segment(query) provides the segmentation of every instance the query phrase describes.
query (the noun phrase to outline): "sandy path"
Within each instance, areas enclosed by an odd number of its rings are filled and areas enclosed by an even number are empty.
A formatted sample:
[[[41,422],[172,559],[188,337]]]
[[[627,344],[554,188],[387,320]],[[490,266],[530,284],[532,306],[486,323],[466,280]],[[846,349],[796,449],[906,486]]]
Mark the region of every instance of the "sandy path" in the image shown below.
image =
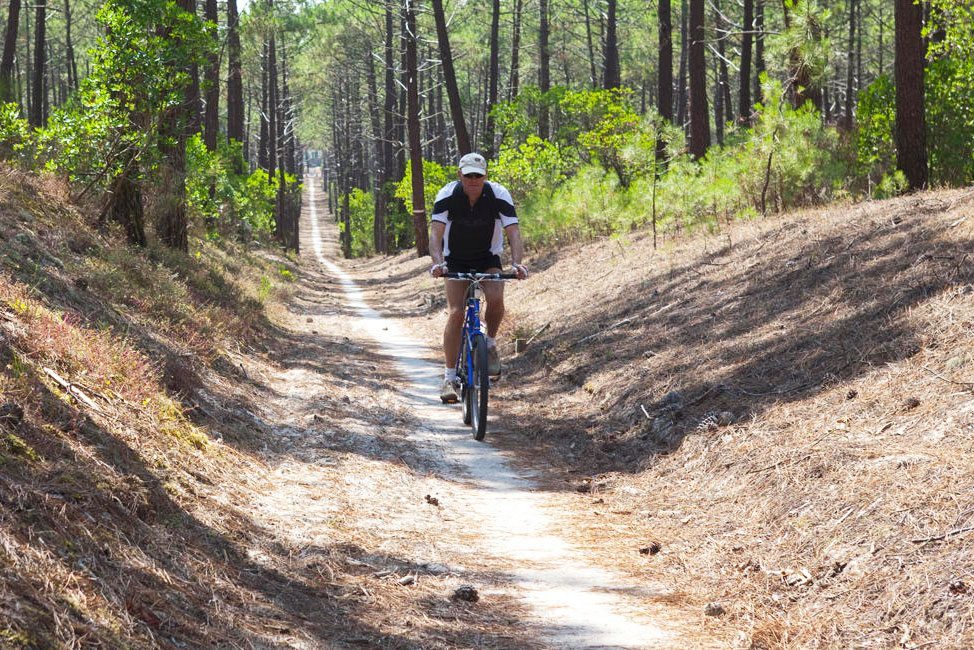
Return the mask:
[[[409,439],[429,454],[442,479],[461,483],[465,488],[458,497],[464,502],[460,508],[478,525],[482,548],[469,549],[472,564],[492,560],[505,568],[517,593],[529,606],[536,620],[530,622],[552,647],[597,648],[700,647],[700,638],[689,639],[681,633],[686,626],[674,621],[659,603],[665,595],[651,585],[630,583],[624,578],[587,563],[576,548],[549,532],[556,509],[528,477],[516,471],[498,450],[487,444],[474,441],[468,428],[460,422],[459,406],[442,406],[437,395],[441,369],[429,361],[426,345],[411,338],[404,330],[369,307],[352,279],[330,259],[338,257],[335,236],[324,227],[322,198],[311,181],[307,184],[305,225],[310,231],[313,254],[327,275],[338,280],[344,290],[347,307],[358,316],[356,330],[372,338],[403,379],[401,394],[424,427],[414,431]]]

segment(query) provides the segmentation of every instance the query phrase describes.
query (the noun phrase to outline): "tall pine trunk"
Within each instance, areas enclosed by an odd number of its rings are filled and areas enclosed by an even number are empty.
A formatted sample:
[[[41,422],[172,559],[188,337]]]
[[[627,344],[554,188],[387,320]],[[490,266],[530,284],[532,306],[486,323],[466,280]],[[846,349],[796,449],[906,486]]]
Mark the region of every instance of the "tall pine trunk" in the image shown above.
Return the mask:
[[[218,43],[217,23],[219,19],[217,5],[217,0],[205,0],[204,18],[213,24],[208,33],[213,42],[213,50],[208,56],[204,73],[205,87],[204,94],[205,104],[203,124],[204,142],[209,151],[216,151],[219,126],[220,69],[220,59],[216,47]]]
[[[710,136],[706,89],[705,26],[705,0],[690,0],[689,31],[690,40],[689,51],[690,118],[690,135],[689,150],[693,159],[699,159],[705,154],[710,145]]]
[[[743,28],[741,48],[738,106],[738,119],[743,124],[750,123],[752,107],[751,98],[751,68],[752,46],[754,26],[754,0],[743,0]]]
[[[429,244],[425,206],[425,198],[423,168],[421,154],[421,128],[419,114],[418,79],[417,42],[415,12],[413,0],[405,0],[406,54],[407,119],[412,185],[412,216],[417,254],[420,258],[429,255]]]
[[[607,9],[605,39],[603,89],[618,88],[621,84],[621,75],[617,37],[617,20],[616,16],[617,4],[616,0],[607,0]]]
[[[499,53],[499,34],[500,0],[492,0],[492,12],[490,42],[490,52],[488,76],[488,92],[484,136],[484,155],[488,158],[494,157],[495,133],[494,120],[491,111],[498,101]]]
[[[0,62],[0,102],[13,102],[19,99],[14,80],[14,67],[20,16],[21,0],[10,0],[8,11],[2,58]]]
[[[463,115],[463,110],[455,73],[442,0],[432,0],[434,17],[436,27],[438,44],[445,83],[449,100],[450,110],[457,141],[458,154],[462,155],[471,151],[470,139]],[[410,37],[416,40],[416,34],[412,33]],[[410,4],[409,11],[415,11]],[[406,0],[407,4],[416,0]],[[415,20],[412,27],[415,29]]]
[[[227,52],[228,62],[227,71],[228,75],[227,84],[227,136],[228,140],[244,141],[244,108],[242,74],[241,47],[239,28],[239,17],[236,0],[227,0]]]
[[[922,33],[922,8],[911,0],[895,0],[895,58],[894,65],[896,96],[896,123],[897,166],[907,178],[911,189],[919,189],[926,185],[928,178],[928,165],[926,149],[926,128],[924,94],[924,55]]]
[[[44,114],[46,82],[45,77],[46,49],[46,0],[37,0],[35,7],[35,31],[33,77],[32,82],[32,97],[29,118],[30,124],[35,127],[42,127],[45,122]]]

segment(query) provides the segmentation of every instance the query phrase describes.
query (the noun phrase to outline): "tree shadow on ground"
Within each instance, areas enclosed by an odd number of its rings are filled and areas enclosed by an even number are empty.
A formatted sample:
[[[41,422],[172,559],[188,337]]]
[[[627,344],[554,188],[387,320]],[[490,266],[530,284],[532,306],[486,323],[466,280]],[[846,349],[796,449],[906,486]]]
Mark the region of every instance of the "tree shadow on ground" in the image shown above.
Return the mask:
[[[545,338],[511,363],[511,373],[537,389],[523,391],[524,408],[505,408],[503,394],[498,404],[517,430],[538,437],[562,436],[591,445],[591,468],[636,472],[656,455],[675,451],[687,435],[758,416],[772,404],[802,400],[880,367],[915,355],[923,347],[922,334],[911,320],[913,311],[930,299],[952,291],[971,292],[974,281],[974,265],[970,264],[974,241],[952,235],[949,221],[928,216],[939,206],[920,202],[917,207],[844,224],[842,231],[817,231],[810,225],[792,222],[758,239],[657,272],[603,303],[571,307]],[[588,402],[586,418],[558,407],[568,393]]]
[[[395,580],[381,582],[384,572],[430,576],[441,570],[345,543],[294,548],[281,545],[275,532],[259,525],[242,510],[212,497],[208,487],[219,476],[199,474],[187,468],[185,457],[171,465],[149,443],[136,449],[51,393],[37,377],[31,381],[35,397],[24,417],[5,417],[0,423],[4,443],[0,445],[0,538],[8,557],[0,571],[5,596],[0,602],[0,613],[10,634],[22,634],[32,648],[66,646],[81,642],[109,647],[131,646],[172,648],[217,646],[290,647],[298,638],[321,647],[481,647],[510,648],[531,646],[533,634],[500,603],[481,603],[475,610],[444,597],[417,601],[427,614],[410,618],[412,627],[397,626],[396,602],[405,606],[414,601]],[[374,590],[377,580],[391,589],[378,606],[365,585]],[[505,582],[507,575],[477,576],[486,583]],[[208,524],[186,508],[191,504],[207,514]],[[435,621],[467,621],[471,625],[437,625]],[[170,458],[195,453],[185,449],[167,454]],[[11,434],[21,442],[16,448],[8,444]],[[484,631],[483,621],[490,621],[492,631]],[[425,617],[428,626],[414,624]]]

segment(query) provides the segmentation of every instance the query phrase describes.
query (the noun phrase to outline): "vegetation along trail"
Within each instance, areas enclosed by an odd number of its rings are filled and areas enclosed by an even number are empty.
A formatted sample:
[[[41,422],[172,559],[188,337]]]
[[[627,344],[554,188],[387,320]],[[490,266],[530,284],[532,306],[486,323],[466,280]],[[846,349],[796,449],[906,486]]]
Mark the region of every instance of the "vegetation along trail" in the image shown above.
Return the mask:
[[[567,647],[686,647],[689,641],[685,617],[664,605],[665,594],[652,584],[631,584],[621,577],[591,565],[566,541],[548,532],[550,518],[558,516],[546,498],[522,472],[515,471],[500,452],[488,444],[477,443],[461,423],[457,408],[440,405],[436,390],[440,368],[428,359],[427,348],[368,306],[355,282],[328,257],[337,250],[331,230],[322,226],[320,200],[311,181],[307,186],[304,232],[313,238],[309,247],[327,273],[339,278],[350,308],[359,316],[355,330],[366,334],[379,344],[384,363],[394,364],[402,379],[401,391],[421,425],[412,432],[409,439],[429,455],[436,473],[455,487],[447,506],[463,519],[476,541],[456,556],[463,566],[488,565],[498,581],[486,589],[510,590],[530,605],[530,627],[537,629],[544,645]],[[695,647],[708,644],[698,637],[691,642]]]

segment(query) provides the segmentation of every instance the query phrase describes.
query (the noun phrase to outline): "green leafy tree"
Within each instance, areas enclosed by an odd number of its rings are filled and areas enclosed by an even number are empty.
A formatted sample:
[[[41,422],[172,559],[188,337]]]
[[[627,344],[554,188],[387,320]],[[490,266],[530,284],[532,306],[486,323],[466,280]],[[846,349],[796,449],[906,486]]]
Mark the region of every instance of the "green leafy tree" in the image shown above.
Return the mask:
[[[192,62],[202,63],[205,53],[215,44],[208,39],[202,22],[194,15],[165,0],[108,0],[96,15],[105,32],[91,53],[91,71],[73,100],[54,112],[42,137],[48,166],[84,183],[83,194],[98,187],[106,198],[102,218],[110,216],[122,223],[132,243],[145,244],[142,210],[142,185],[158,170],[163,146],[171,146],[173,110],[185,102],[185,90],[190,80],[188,70]]]

